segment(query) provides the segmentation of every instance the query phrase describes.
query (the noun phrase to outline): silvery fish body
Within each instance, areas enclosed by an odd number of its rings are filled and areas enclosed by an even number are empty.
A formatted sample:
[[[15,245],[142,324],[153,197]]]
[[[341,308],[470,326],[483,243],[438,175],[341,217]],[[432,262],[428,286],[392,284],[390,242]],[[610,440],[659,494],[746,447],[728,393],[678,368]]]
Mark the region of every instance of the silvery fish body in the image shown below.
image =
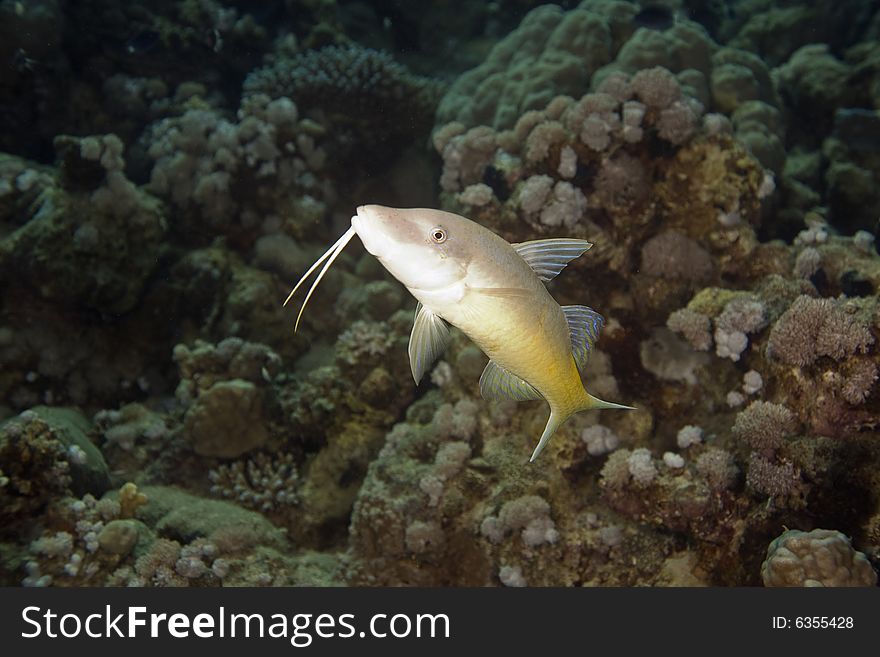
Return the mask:
[[[357,233],[367,250],[419,300],[409,347],[411,370],[417,384],[443,352],[449,341],[448,323],[459,328],[491,359],[480,379],[481,394],[487,399],[546,400],[552,413],[530,460],[534,460],[558,427],[575,412],[588,409],[629,407],[600,400],[585,391],[580,374],[604,321],[600,315],[586,306],[560,306],[547,291],[545,282],[555,277],[568,263],[593,245],[577,239],[551,239],[513,245],[486,228],[459,215],[432,209],[397,209],[374,205],[360,206],[352,220],[352,228],[321,259],[330,258],[322,274],[352,236]],[[305,276],[321,263],[320,259]]]

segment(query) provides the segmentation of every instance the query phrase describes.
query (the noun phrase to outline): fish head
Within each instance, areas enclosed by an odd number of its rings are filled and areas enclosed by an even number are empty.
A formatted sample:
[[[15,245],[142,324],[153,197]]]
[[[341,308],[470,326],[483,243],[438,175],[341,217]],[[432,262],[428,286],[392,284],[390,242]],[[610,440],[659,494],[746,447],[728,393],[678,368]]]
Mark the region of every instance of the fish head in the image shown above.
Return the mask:
[[[352,225],[369,253],[376,257],[393,276],[411,290],[435,291],[461,283],[467,275],[468,266],[474,257],[473,230],[474,224],[469,220],[454,214],[432,209],[400,209],[374,205],[358,206],[357,215],[352,217]]]

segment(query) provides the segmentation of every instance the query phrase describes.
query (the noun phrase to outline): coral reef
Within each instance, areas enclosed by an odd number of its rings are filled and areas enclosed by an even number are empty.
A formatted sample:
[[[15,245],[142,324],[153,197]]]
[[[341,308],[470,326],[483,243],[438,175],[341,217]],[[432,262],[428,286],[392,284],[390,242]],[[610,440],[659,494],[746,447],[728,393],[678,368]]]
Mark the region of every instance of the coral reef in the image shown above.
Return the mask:
[[[244,81],[245,95],[264,94],[272,98],[290,98],[306,111],[318,111],[326,124],[332,125],[334,131],[347,133],[352,146],[357,143],[359,148],[375,148],[381,144],[394,150],[394,144],[404,144],[429,131],[441,87],[435,80],[412,74],[385,52],[350,44],[343,46],[331,45],[318,50],[310,50],[291,57],[276,56],[272,64],[251,72]]]
[[[193,350],[179,344],[175,349],[175,358],[181,370],[181,381],[176,392],[177,399],[188,406],[184,418],[184,432],[194,451],[200,455],[227,458],[234,458],[266,444],[271,432],[273,398],[270,383],[280,368],[280,358],[265,345],[246,343],[239,339],[228,338],[215,346],[200,344]]]
[[[0,428],[0,471],[4,534],[13,533],[19,523],[33,515],[38,515],[53,498],[70,492],[75,488],[82,493],[89,490],[101,494],[110,483],[107,466],[101,455],[85,435],[88,430],[88,421],[75,411],[37,407],[5,422]]]
[[[0,466],[0,584],[36,586],[648,586],[873,586],[880,568],[880,331],[878,231],[880,212],[880,10],[859,0],[736,0],[730,3],[593,0],[542,6],[520,0],[480,3],[309,2],[245,3],[224,0],[64,3],[0,2]],[[606,321],[581,375],[590,393],[636,406],[627,413],[589,411],[570,418],[535,464],[527,461],[547,417],[537,404],[482,401],[478,385],[487,358],[456,329],[433,369],[415,387],[406,357],[415,301],[355,239],[328,272],[295,333],[296,309],[282,305],[291,285],[348,225],[354,208],[366,203],[440,208],[468,216],[513,243],[566,236],[594,244],[547,287],[561,305],[589,303]]]
[[[299,204],[291,198],[291,191],[298,188],[300,195],[320,199],[324,193],[320,172],[327,156],[319,143],[326,129],[315,122],[300,118],[297,106],[287,97],[272,99],[262,93],[243,99],[237,114],[238,121],[230,122],[221,112],[208,108],[192,108],[180,116],[163,119],[151,125],[144,137],[147,155],[154,161],[147,189],[168,202],[177,212],[180,229],[202,232],[207,225],[234,238],[243,239],[261,233],[284,233],[282,216],[298,209]]]
[[[773,541],[768,548],[767,557],[762,566],[761,571],[764,584],[769,587],[790,586],[822,587],[827,586],[876,586],[877,575],[863,554],[853,549],[849,539],[838,531],[815,529],[809,532],[789,529]]]
[[[460,121],[467,125],[488,125],[497,129],[510,128],[524,111],[543,108],[555,95],[572,94],[585,87],[592,73],[610,61],[614,40],[613,33],[622,31],[627,21],[634,13],[634,5],[627,3],[607,4],[597,3],[596,10],[586,7],[567,12],[554,5],[545,5],[529,13],[519,26],[495,46],[484,63],[459,77],[444,97],[438,109],[440,122]]]
[[[511,131],[496,132],[485,126],[467,130],[455,122],[437,129],[433,142],[445,161],[440,185],[447,191],[448,208],[471,214],[516,242],[524,230],[516,228],[515,219],[541,234],[561,228],[601,245],[592,260],[616,273],[628,268],[634,244],[641,244],[643,271],[648,276],[697,282],[711,279],[717,266],[711,261],[719,249],[743,248],[737,244],[708,243],[707,237],[719,227],[717,207],[726,207],[748,220],[757,222],[762,176],[759,166],[735,148],[726,136],[700,133],[700,104],[682,95],[679,83],[663,68],[641,70],[631,81],[621,75],[607,79],[599,91],[575,101],[559,96],[543,109],[526,112]],[[700,189],[699,175],[714,170],[714,198],[702,197],[678,188],[681,180],[689,180]],[[685,197],[693,204],[687,222],[675,223],[679,210],[662,206],[673,199],[679,205]],[[486,203],[484,191],[476,207],[464,202],[475,197],[471,186],[486,183],[490,181],[494,199]],[[660,234],[648,219],[654,215],[666,216],[667,230]],[[640,107],[637,123],[626,124],[629,108]],[[733,169],[755,167],[750,175]],[[570,170],[581,172],[572,184]],[[632,228],[624,232],[614,229],[622,224]]]
[[[212,483],[211,492],[219,496],[233,499],[244,506],[263,512],[273,511],[277,506],[294,505],[298,502],[297,488],[298,474],[292,458],[289,454],[272,459],[263,452],[245,462],[237,461],[228,465],[222,465],[208,473],[209,478]]]
[[[4,236],[0,244],[0,270],[4,278],[26,285],[41,298],[56,303],[79,306],[104,313],[120,314],[131,310],[140,297],[147,279],[153,272],[167,225],[162,205],[135,186],[124,174],[123,143],[113,134],[81,138],[58,136],[54,144],[61,164],[58,176],[51,180],[25,162],[6,162],[7,180],[15,179],[12,203],[22,203],[15,196],[36,194],[25,210],[27,215],[17,229]]]

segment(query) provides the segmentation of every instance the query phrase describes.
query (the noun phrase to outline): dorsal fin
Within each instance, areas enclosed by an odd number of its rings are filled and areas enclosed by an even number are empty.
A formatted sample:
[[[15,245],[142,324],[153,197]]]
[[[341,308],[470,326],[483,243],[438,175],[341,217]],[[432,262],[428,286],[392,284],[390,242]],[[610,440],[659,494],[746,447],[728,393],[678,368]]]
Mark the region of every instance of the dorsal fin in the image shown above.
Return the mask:
[[[450,334],[448,326],[444,320],[418,303],[416,309],[414,323],[410,338],[408,350],[412,374],[417,385],[424,375],[445,350],[450,340]]]
[[[480,379],[480,390],[483,398],[489,400],[503,400],[524,401],[542,399],[542,395],[530,384],[521,378],[514,375],[498,364],[490,360],[483,372]]]
[[[591,350],[604,324],[604,318],[598,313],[589,307],[580,305],[561,306],[570,330],[572,350],[578,369],[582,370],[586,364]]]
[[[547,282],[555,278],[570,261],[578,257],[592,247],[592,243],[583,240],[567,238],[552,238],[554,239],[536,240],[511,245],[517,252],[533,269],[542,281]]]

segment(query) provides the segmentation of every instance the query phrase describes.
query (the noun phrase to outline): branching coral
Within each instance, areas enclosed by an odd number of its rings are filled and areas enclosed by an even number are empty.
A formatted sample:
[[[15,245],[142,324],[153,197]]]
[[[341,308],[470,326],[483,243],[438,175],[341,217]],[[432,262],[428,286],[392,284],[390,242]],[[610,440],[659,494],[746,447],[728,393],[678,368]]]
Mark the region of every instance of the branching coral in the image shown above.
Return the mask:
[[[223,464],[209,471],[208,476],[212,483],[211,490],[213,494],[232,499],[246,507],[265,512],[275,511],[280,507],[294,505],[299,501],[297,490],[299,478],[295,462],[290,453],[270,455],[263,451],[246,460],[241,460],[228,464]]]
[[[54,503],[52,516],[56,529],[45,531],[29,545],[29,559],[23,564],[27,575],[22,583],[26,586],[42,586],[55,585],[66,586],[102,583],[119,564],[128,558],[137,545],[150,540],[149,531],[143,523],[131,519],[136,509],[146,503],[146,497],[129,481],[120,489],[117,497],[106,496],[100,499],[88,494],[81,499],[65,498]]]
[[[698,456],[695,462],[696,471],[703,477],[711,489],[715,491],[720,491],[732,488],[736,482],[739,472],[733,457],[728,451],[715,447],[710,447]]]
[[[771,498],[778,504],[786,504],[796,507],[801,507],[804,503],[802,497],[807,488],[802,480],[801,469],[791,462],[783,459],[769,458],[757,452],[750,454],[746,476],[746,483],[753,491]]]
[[[785,406],[763,401],[754,401],[746,409],[737,414],[732,433],[754,450],[774,450],[780,448],[784,443],[786,437],[795,431],[796,425],[795,416]]]
[[[790,365],[807,366],[823,356],[839,360],[859,352],[864,353],[874,342],[874,336],[866,325],[852,314],[848,314],[840,302],[830,299],[816,299],[806,296],[800,296],[772,328],[768,344],[768,354]]]
[[[200,580],[202,584],[214,583],[227,573],[222,559],[217,558],[217,547],[205,539],[197,539],[190,544],[181,546],[179,542],[159,537],[151,546],[149,551],[138,558],[133,568],[121,568],[113,575],[116,580],[129,586],[141,586],[186,587]]]

